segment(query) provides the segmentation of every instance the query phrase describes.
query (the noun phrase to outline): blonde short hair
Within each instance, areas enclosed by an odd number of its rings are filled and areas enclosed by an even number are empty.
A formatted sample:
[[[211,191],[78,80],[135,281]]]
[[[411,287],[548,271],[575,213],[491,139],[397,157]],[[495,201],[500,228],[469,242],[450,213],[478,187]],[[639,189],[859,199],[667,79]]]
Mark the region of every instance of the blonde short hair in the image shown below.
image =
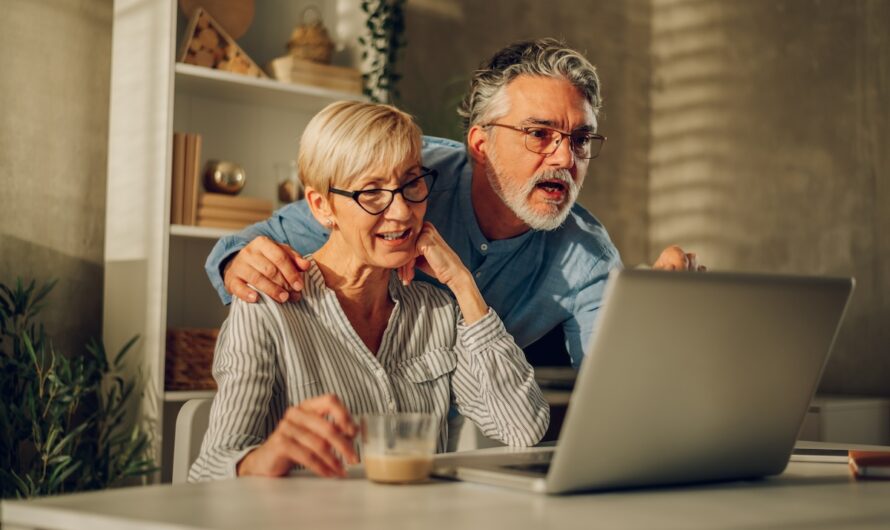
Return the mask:
[[[300,177],[304,185],[312,187],[324,194],[328,194],[330,187],[344,187],[353,179],[370,170],[392,170],[409,160],[421,160],[421,132],[411,116],[389,105],[350,101],[343,101],[330,104],[313,117],[305,128],[301,137],[298,160]]]

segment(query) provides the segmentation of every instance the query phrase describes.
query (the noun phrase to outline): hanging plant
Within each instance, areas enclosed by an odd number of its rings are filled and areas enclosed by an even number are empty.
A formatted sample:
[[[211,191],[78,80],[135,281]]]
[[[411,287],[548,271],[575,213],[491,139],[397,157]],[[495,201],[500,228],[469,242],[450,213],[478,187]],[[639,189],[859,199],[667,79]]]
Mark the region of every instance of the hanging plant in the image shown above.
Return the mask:
[[[360,7],[366,16],[367,35],[358,37],[358,42],[363,47],[362,60],[368,69],[363,73],[364,87],[364,94],[375,102],[390,102],[398,97],[397,83],[402,78],[395,70],[397,55],[400,48],[404,46],[404,0],[363,0]]]

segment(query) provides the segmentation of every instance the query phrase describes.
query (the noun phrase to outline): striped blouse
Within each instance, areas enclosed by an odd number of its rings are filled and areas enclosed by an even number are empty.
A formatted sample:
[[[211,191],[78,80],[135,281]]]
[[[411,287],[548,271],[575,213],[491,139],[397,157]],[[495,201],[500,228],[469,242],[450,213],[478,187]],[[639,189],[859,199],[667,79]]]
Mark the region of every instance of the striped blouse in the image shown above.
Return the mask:
[[[388,287],[394,306],[377,355],[370,351],[355,332],[342,309],[334,291],[326,287],[321,273],[311,257],[301,301],[280,305],[264,295],[253,305],[235,299],[218,338],[212,370],[219,387],[211,408],[209,425],[198,457],[190,470],[189,481],[236,477],[236,464],[270,435],[287,408],[309,398],[329,393],[337,394],[354,418],[366,413],[423,412],[435,414],[440,424],[437,451],[444,451],[448,437],[447,416],[452,404],[487,436],[511,445],[530,446],[542,439],[549,422],[549,409],[534,379],[532,368],[493,310],[472,325],[463,324],[456,302],[446,293],[421,281],[404,287],[393,273]]]

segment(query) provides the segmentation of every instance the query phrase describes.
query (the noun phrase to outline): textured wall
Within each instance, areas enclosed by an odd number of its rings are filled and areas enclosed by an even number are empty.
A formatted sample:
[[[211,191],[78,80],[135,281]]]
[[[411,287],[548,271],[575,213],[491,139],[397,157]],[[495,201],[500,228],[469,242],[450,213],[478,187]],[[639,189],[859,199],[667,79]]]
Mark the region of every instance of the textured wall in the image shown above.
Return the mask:
[[[42,281],[59,278],[43,317],[59,351],[79,349],[89,337],[100,338],[109,78],[112,1],[108,0],[0,0],[3,24],[0,37],[0,121],[0,281],[10,284],[17,275]]]
[[[399,70],[403,75],[399,104],[417,116],[426,133],[464,140],[455,110],[465,90],[472,71],[495,51],[514,40],[544,37],[559,37],[581,51],[598,67],[603,87],[605,106],[598,130],[609,138],[602,155],[592,163],[579,200],[607,226],[626,263],[636,264],[647,260],[648,236],[646,227],[649,117],[649,2],[644,0],[607,0],[593,3],[574,0],[534,1],[412,0],[407,3],[407,46],[400,58]]]
[[[886,24],[890,17],[890,3],[883,1],[822,2],[806,0],[785,1],[653,0],[653,74],[650,200],[650,253],[673,241],[698,250],[713,268],[812,274],[853,275],[858,283],[851,307],[822,384],[821,391],[890,395],[890,245],[882,230],[890,230],[890,160],[886,147],[890,124],[888,70],[890,47]]]
[[[706,263],[717,269],[856,276],[857,292],[820,390],[829,392],[890,395],[890,239],[880,231],[890,229],[890,156],[886,147],[890,133],[888,70],[890,63],[890,3],[885,0],[676,0],[528,1],[412,0],[407,7],[407,47],[402,56],[401,106],[416,114],[427,132],[461,139],[454,110],[473,68],[495,50],[515,39],[545,36],[561,37],[583,52],[598,66],[604,86],[605,108],[599,131],[610,137],[602,157],[593,163],[580,199],[607,227],[627,263],[651,262],[665,245],[676,243],[697,251]]]

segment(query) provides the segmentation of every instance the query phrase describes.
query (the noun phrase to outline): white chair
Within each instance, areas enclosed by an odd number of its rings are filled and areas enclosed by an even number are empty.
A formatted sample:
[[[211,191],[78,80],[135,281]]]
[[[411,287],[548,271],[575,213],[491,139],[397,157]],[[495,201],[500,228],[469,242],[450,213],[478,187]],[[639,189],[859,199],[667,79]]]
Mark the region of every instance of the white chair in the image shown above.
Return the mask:
[[[177,416],[174,441],[174,451],[172,469],[172,484],[185,483],[191,466],[198,456],[203,438],[208,426],[212,398],[204,399],[190,399],[181,408]]]

